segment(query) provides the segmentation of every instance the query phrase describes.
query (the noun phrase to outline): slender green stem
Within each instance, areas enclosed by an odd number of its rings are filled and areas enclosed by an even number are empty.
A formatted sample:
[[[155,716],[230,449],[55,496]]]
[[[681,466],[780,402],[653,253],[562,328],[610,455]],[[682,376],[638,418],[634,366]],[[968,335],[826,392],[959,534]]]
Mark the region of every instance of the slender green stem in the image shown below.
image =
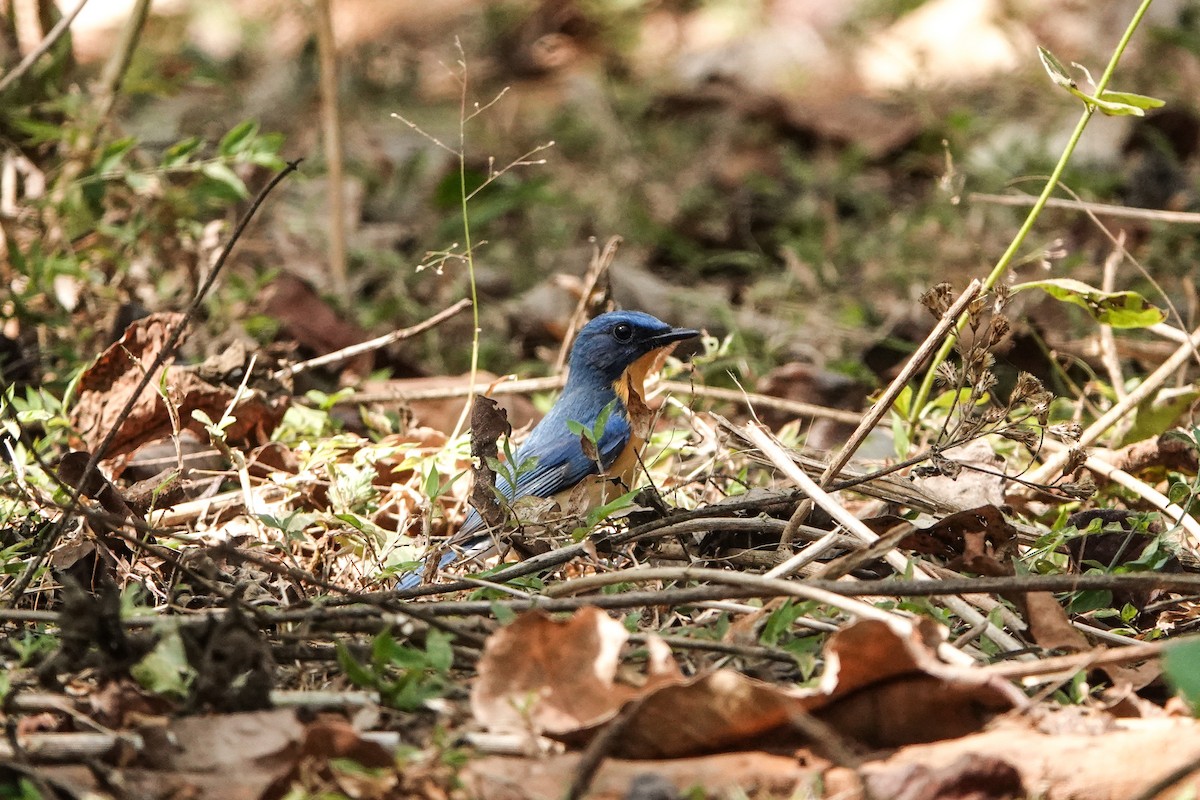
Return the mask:
[[[1086,103],[1084,110],[1068,142],[1037,200],[1031,208],[1023,224],[984,282],[983,292],[990,291],[1008,269],[1056,187],[1069,160],[1096,108]],[[915,434],[919,412],[926,404],[934,382],[937,368],[948,356],[956,343],[958,334],[967,323],[969,315],[965,313],[959,317],[954,331],[949,334],[929,366],[910,411],[909,425],[911,434]],[[1153,0],[1142,0],[1138,8],[1117,45],[1103,73],[1095,87],[1095,95],[1100,95],[1106,88],[1128,44]]]
[[[476,384],[478,369],[480,325],[480,317],[471,232],[468,213],[468,204],[470,196],[467,190],[466,155],[467,90],[468,82],[465,57],[459,44],[462,68],[460,105],[458,159],[460,183],[460,211],[462,220],[464,239],[464,253],[467,267],[473,320],[471,356],[468,386],[468,393],[464,407],[449,441],[455,440],[461,432],[470,412],[476,392]]]

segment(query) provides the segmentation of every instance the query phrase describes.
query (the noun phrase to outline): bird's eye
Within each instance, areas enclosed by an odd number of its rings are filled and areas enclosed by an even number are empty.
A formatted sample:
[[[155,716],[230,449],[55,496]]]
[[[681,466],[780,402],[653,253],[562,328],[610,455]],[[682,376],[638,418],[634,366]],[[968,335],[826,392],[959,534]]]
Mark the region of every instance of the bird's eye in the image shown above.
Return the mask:
[[[618,341],[623,343],[631,341],[633,337],[633,329],[631,325],[627,323],[619,323],[613,328],[612,333],[613,337]]]

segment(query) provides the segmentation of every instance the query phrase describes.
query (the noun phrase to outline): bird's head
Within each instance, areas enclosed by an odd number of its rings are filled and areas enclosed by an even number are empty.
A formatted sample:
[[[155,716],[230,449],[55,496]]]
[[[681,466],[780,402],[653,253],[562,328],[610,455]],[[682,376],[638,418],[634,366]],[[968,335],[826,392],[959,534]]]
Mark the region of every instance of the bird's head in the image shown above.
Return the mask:
[[[673,327],[646,313],[634,311],[617,311],[603,314],[592,320],[581,329],[572,349],[570,359],[571,377],[577,380],[585,376],[597,378],[607,386],[622,379],[628,369],[636,364],[645,364],[642,373],[649,369],[650,363],[640,361],[645,357],[677,342],[699,335],[697,330]]]

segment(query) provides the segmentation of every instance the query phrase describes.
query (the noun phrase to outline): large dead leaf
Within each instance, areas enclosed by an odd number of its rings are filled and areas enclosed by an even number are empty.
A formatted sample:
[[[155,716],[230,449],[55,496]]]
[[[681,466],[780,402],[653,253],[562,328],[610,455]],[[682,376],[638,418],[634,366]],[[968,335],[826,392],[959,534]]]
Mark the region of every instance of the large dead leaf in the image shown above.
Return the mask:
[[[203,425],[192,418],[193,411],[199,410],[215,421],[220,419],[234,398],[248,361],[244,348],[236,345],[196,366],[167,366],[150,380],[124,418],[119,415],[167,341],[170,331],[182,321],[182,314],[155,314],[132,323],[120,340],[105,351],[79,378],[78,399],[71,411],[71,421],[89,449],[95,449],[115,426],[118,432],[104,456],[108,459],[188,428],[207,440]],[[251,376],[247,389],[233,413],[237,420],[223,431],[229,443],[264,443],[281,419],[290,399],[290,392],[269,376],[270,369],[260,361]],[[159,388],[164,388],[173,408],[169,411]]]
[[[639,688],[616,683],[620,652],[629,635],[623,626],[598,609],[587,608],[564,621],[557,621],[540,612],[527,613],[489,638],[478,667],[478,676],[471,693],[471,705],[475,718],[489,730],[511,732],[535,731],[557,736],[580,730],[612,716],[624,703],[640,694]],[[651,686],[680,679],[673,665],[662,665]]]

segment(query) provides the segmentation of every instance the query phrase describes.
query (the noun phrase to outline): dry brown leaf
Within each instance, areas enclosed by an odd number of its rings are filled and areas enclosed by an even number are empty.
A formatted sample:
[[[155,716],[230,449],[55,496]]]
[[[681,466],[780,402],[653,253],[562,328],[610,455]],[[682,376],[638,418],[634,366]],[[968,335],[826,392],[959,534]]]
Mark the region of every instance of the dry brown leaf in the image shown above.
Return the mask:
[[[965,759],[1001,758],[1019,772],[1022,785],[1030,792],[1011,795],[1020,798],[1035,796],[1050,800],[1125,800],[1137,796],[1157,779],[1183,765],[1200,760],[1200,729],[1195,720],[1163,720],[1141,723],[1133,730],[1107,728],[1088,734],[1045,735],[1020,723],[1006,723],[988,731],[950,740],[906,747],[852,771],[838,766],[824,773],[826,795],[852,800],[862,799],[860,782],[864,777],[871,790],[900,785],[915,767],[933,774],[947,774]],[[1160,796],[1164,800],[1181,797],[1200,790],[1200,779],[1195,772]],[[997,795],[935,794],[937,798],[979,797],[988,799]],[[895,797],[883,791],[874,797]]]
[[[474,480],[470,500],[472,505],[489,528],[500,526],[505,522],[505,512],[495,492],[496,473],[488,461],[497,457],[497,442],[501,436],[510,436],[513,430],[506,413],[493,398],[481,396],[475,398],[471,416],[471,451],[474,462],[473,467]],[[515,469],[520,465],[509,465]]]
[[[104,457],[109,458],[131,451],[144,444],[173,435],[180,429],[191,429],[205,440],[209,439],[202,424],[192,418],[193,411],[202,411],[215,421],[220,419],[234,398],[248,359],[243,347],[234,346],[194,367],[167,366],[165,381],[157,374],[139,395],[129,414],[123,420],[119,415],[182,316],[178,314],[155,314],[132,323],[118,342],[106,350],[79,378],[78,399],[71,411],[71,420],[89,450],[97,447],[115,425],[119,430]],[[225,439],[232,444],[264,444],[282,418],[291,398],[288,390],[267,376],[269,368],[259,362],[235,411],[236,422],[224,429]],[[168,411],[159,390],[163,383],[174,407],[174,415]]]
[[[552,735],[568,733],[611,718],[625,702],[637,696],[639,689],[615,683],[621,649],[629,635],[622,625],[598,609],[587,608],[560,622],[539,611],[525,614],[489,638],[478,667],[478,677],[471,691],[471,707],[476,720],[492,731],[517,732],[536,731]],[[660,681],[679,680],[673,664],[661,666]]]

